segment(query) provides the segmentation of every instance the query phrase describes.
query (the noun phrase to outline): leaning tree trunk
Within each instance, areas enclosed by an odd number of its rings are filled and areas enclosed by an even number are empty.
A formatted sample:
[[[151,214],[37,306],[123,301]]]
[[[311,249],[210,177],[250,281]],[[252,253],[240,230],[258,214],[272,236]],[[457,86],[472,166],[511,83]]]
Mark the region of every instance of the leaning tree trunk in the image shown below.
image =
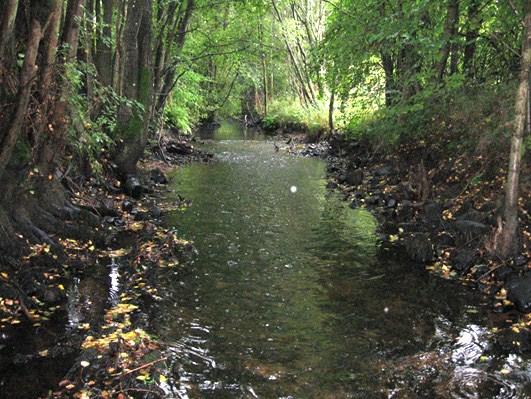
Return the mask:
[[[530,5],[531,1],[527,1],[528,5],[528,10],[525,19],[525,29],[523,40],[521,67],[519,78],[519,86],[516,97],[515,106],[515,124],[511,142],[511,147],[507,180],[505,192],[505,205],[503,218],[504,220],[501,238],[498,246],[498,250],[501,256],[505,258],[516,255],[519,247],[518,242],[518,211],[519,179],[521,168],[522,149],[523,139],[526,127],[527,102],[529,101],[529,75],[531,67],[531,12]]]

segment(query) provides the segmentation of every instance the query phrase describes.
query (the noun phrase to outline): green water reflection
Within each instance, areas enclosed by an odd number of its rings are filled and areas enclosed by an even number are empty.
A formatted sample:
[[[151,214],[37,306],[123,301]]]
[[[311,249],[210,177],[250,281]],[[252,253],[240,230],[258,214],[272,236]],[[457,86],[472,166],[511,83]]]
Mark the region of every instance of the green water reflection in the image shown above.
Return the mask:
[[[457,338],[468,331],[481,331],[477,335],[485,339],[484,316],[479,308],[467,313],[465,303],[478,303],[477,299],[455,286],[429,276],[380,248],[376,233],[377,223],[369,211],[349,209],[335,194],[325,190],[325,163],[317,159],[294,158],[274,151],[273,145],[253,134],[254,140],[234,140],[246,137],[239,129],[226,124],[216,132],[207,132],[207,148],[216,154],[217,161],[212,164],[196,164],[177,170],[173,176],[173,189],[194,203],[189,209],[168,215],[166,222],[195,243],[198,253],[192,263],[175,272],[160,272],[158,285],[163,300],[153,312],[152,328],[167,342],[171,342],[183,363],[179,372],[181,395],[192,397],[286,397],[310,398],[391,397],[401,382],[394,381],[396,365],[420,354],[463,353],[470,358],[477,355],[476,347],[456,348]],[[439,379],[417,389],[427,397],[440,389],[453,398],[447,387],[460,379],[468,380],[469,375],[455,367],[441,367]],[[506,385],[488,378],[485,383],[497,393]],[[483,384],[481,378],[474,376],[474,384]]]

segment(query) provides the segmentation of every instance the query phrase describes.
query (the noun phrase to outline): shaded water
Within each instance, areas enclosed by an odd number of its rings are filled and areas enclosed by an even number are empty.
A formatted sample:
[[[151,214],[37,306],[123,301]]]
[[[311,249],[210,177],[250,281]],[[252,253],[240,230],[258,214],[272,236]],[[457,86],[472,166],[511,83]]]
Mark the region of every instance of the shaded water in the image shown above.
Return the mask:
[[[294,158],[274,151],[273,145],[252,132],[242,132],[237,126],[224,124],[219,130],[202,134],[210,139],[205,146],[218,157],[214,164],[196,164],[176,170],[173,184],[177,193],[193,201],[192,208],[171,214],[165,221],[183,236],[194,241],[198,253],[192,263],[175,272],[161,272],[158,284],[162,301],[152,309],[152,328],[161,339],[169,343],[181,362],[174,375],[181,387],[173,392],[174,397],[311,398],[450,397],[484,398],[529,397],[531,379],[528,362],[518,356],[496,352],[488,316],[480,305],[480,299],[461,287],[428,275],[380,245],[376,233],[377,223],[368,211],[349,209],[336,193],[325,190],[325,163],[317,159]]]

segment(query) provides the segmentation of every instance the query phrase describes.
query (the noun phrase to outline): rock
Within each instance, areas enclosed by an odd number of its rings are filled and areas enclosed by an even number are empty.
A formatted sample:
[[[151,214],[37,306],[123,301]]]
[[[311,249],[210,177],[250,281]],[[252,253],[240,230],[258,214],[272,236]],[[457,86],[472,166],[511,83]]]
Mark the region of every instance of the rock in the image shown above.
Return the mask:
[[[142,195],[144,192],[144,188],[137,177],[132,175],[129,175],[126,180],[125,185],[125,190],[126,194],[136,199],[140,199]]]
[[[371,206],[375,206],[379,204],[381,200],[381,197],[377,195],[372,195],[365,198],[365,202],[366,204]]]
[[[506,281],[509,277],[511,275],[514,273],[513,269],[507,266],[503,266],[494,270],[494,274],[497,280],[504,281]]]
[[[166,176],[161,170],[160,168],[156,168],[150,171],[150,178],[154,183],[159,184],[167,184],[168,180]]]
[[[159,207],[155,206],[150,209],[150,210],[151,215],[155,218],[158,218],[162,216],[162,211]]]
[[[363,171],[360,169],[350,169],[346,171],[345,181],[346,183],[352,186],[357,186],[363,183],[363,179],[364,175]]]
[[[488,215],[482,212],[478,211],[474,209],[471,209],[462,215],[457,217],[456,219],[459,220],[466,220],[475,222],[480,223],[484,223],[487,221]]]
[[[447,232],[442,232],[436,237],[438,247],[442,248],[446,248],[455,246],[455,240],[453,236]]]
[[[462,274],[465,274],[473,265],[476,259],[476,254],[474,250],[463,249],[465,250],[460,250],[457,254],[453,259],[453,268]]]
[[[130,212],[129,213],[133,210],[134,205],[133,202],[126,200],[122,203],[121,209],[126,212]]]
[[[43,301],[48,304],[54,304],[59,302],[63,299],[63,295],[60,289],[56,287],[47,287],[43,290],[42,299]]]
[[[528,262],[528,258],[522,255],[518,255],[517,257],[516,255],[515,262],[514,260],[516,266],[520,268],[526,266]]]
[[[166,151],[171,154],[180,155],[191,155],[194,151],[193,146],[188,143],[184,142],[169,142],[166,146]]]
[[[347,178],[345,174],[340,174],[339,176],[338,174],[337,180],[339,184],[344,184],[346,182]]]
[[[431,203],[427,203],[424,207],[424,213],[426,218],[428,222],[433,223],[439,223],[441,219],[442,213],[442,207],[439,203],[435,202],[429,202]]]
[[[453,224],[454,229],[461,235],[463,239],[467,242],[480,237],[488,233],[491,229],[486,225],[478,222],[467,220],[456,220]]]
[[[383,167],[376,169],[374,172],[375,175],[381,177],[390,175],[392,172],[392,168],[389,166],[383,166]]]
[[[396,206],[397,202],[394,198],[389,198],[386,203],[387,207],[392,208],[394,208]]]
[[[404,200],[398,205],[397,210],[397,219],[400,221],[408,221],[412,219],[415,214],[415,210],[413,207],[411,202],[407,200]]]
[[[518,310],[523,312],[527,312],[531,311],[531,273],[526,273],[523,277],[519,278],[516,276],[509,279],[507,283],[508,299],[514,303]]]
[[[423,233],[415,233],[403,239],[406,252],[410,258],[416,262],[423,263],[429,262],[433,260],[433,247],[428,235]]]
[[[334,182],[331,181],[327,183],[326,188],[329,189],[334,189],[338,187],[338,184]]]

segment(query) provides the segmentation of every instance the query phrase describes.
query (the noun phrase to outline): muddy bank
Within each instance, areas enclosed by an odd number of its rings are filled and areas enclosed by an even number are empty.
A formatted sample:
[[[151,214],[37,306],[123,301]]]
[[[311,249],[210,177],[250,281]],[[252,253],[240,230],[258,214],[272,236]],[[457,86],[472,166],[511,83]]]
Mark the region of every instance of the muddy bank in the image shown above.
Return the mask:
[[[433,149],[434,144],[421,143],[404,146],[395,154],[383,154],[373,147],[359,142],[345,140],[342,136],[334,136],[329,143],[328,164],[329,188],[341,191],[352,208],[365,207],[371,209],[381,221],[381,238],[396,248],[405,252],[413,262],[444,278],[458,279],[490,296],[496,310],[502,312],[512,311],[529,312],[531,308],[531,244],[530,240],[531,222],[529,215],[531,207],[531,194],[529,190],[529,177],[524,178],[520,203],[521,237],[521,253],[513,259],[504,263],[494,255],[492,247],[502,209],[503,170],[497,163],[465,154],[454,156]]]

